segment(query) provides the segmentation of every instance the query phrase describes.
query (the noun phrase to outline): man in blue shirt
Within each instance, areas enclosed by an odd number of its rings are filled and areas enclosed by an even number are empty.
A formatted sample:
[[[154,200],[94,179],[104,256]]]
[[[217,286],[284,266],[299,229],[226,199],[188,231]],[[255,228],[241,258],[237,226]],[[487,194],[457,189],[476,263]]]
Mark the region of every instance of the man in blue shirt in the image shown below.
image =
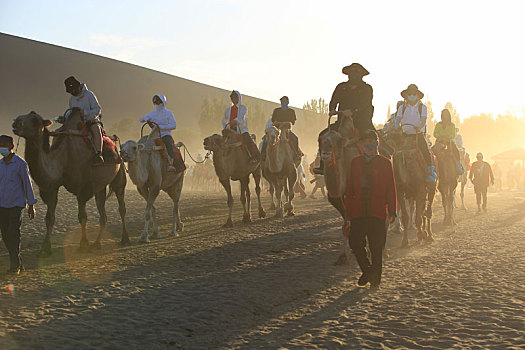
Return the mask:
[[[3,241],[9,253],[10,259],[10,266],[9,273],[19,274],[23,269],[23,267],[20,256],[20,244],[21,240],[20,235],[21,213],[28,203],[28,214],[30,219],[34,219],[35,215],[35,210],[34,205],[37,201],[35,198],[29,174],[27,163],[13,152],[14,145],[12,137],[5,135],[0,135],[0,154],[3,158],[0,161],[0,229]]]

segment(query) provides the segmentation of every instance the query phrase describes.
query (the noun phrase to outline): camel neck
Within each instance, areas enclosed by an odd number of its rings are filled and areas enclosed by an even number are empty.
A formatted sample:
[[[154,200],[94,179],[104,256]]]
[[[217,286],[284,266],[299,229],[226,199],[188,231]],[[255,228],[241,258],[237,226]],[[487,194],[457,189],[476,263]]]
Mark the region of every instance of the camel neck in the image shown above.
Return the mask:
[[[64,165],[58,164],[60,156],[64,153],[67,147],[60,147],[54,150],[50,150],[49,141],[49,135],[39,134],[37,137],[26,139],[25,158],[30,170],[31,176],[40,187],[46,187],[60,180],[61,174],[61,169]],[[64,158],[64,162],[68,161]]]

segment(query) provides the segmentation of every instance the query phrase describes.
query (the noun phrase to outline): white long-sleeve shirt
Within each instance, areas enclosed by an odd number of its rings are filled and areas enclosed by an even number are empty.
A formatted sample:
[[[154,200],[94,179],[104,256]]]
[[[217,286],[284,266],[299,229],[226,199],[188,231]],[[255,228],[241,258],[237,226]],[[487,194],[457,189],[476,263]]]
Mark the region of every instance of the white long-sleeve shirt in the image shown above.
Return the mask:
[[[241,104],[242,97],[238,91],[234,90],[234,92],[239,96],[239,102],[237,103],[238,113],[236,118],[234,119],[237,123],[236,129],[239,134],[248,133],[247,112],[248,111],[246,106]],[[231,106],[226,109],[222,123],[223,129],[229,127],[231,112],[232,107]]]
[[[94,93],[87,89],[86,84],[82,84],[82,88],[81,93],[77,96],[71,96],[69,102],[69,108],[80,108],[84,113],[85,119],[88,120],[95,118],[99,116],[101,112],[101,107]]]
[[[151,121],[159,125],[160,131],[160,136],[162,137],[167,135],[171,135],[171,130],[176,129],[176,121],[172,112],[166,109],[166,99],[164,95],[158,94],[157,95],[163,103],[159,105],[155,105],[155,109],[146,115],[140,118],[140,122],[144,122]]]
[[[408,134],[425,133],[426,131],[427,111],[427,107],[420,101],[413,106],[407,103],[406,105],[400,106],[396,119],[396,125],[402,125],[404,133]],[[422,104],[421,109],[421,116],[419,110],[419,104]],[[417,130],[413,126],[418,127],[419,131],[415,131]],[[403,110],[406,106],[406,111]]]

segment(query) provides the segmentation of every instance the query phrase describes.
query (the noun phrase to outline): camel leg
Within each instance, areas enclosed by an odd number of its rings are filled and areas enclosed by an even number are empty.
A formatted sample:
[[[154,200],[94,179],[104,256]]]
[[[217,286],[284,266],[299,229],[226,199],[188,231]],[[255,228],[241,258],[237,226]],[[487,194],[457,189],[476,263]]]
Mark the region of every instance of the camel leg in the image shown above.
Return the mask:
[[[251,221],[250,214],[248,207],[247,201],[248,183],[246,179],[242,179],[240,180],[241,188],[241,193],[240,197],[241,203],[243,207],[243,222],[249,222]]]
[[[251,214],[251,192],[249,186],[249,176],[248,179],[246,183],[246,192],[245,190],[246,200],[247,217],[247,221],[245,222],[250,222],[252,221]]]
[[[87,200],[83,199],[84,198],[77,197],[78,209],[78,219],[81,226],[82,235],[81,238],[79,251],[85,252],[89,250],[89,242],[87,238],[87,233],[86,229],[87,223],[87,217],[86,206]]]
[[[283,218],[282,196],[283,186],[281,181],[278,177],[275,182],[276,199],[277,203],[276,212],[275,216],[279,218]]]
[[[425,228],[427,236],[427,241],[432,242],[433,241],[432,222],[433,211],[432,207],[434,199],[435,193],[435,191],[431,191],[428,195],[428,201],[426,205],[425,215],[426,219],[426,228]]]
[[[228,218],[226,222],[223,226],[225,228],[229,228],[233,227],[232,216],[233,206],[234,202],[233,197],[231,191],[231,184],[229,179],[224,179],[226,180],[219,180],[226,191],[227,195],[228,213]]]
[[[96,249],[101,249],[101,239],[104,232],[107,221],[107,216],[105,208],[106,197],[107,195],[105,186],[102,190],[95,194],[95,199],[99,216],[99,232],[93,246]]]
[[[462,181],[461,184],[461,190],[460,194],[461,202],[461,209],[463,210],[467,210],[467,209],[464,203],[464,199],[465,193],[464,191],[466,183]]]
[[[156,199],[160,191],[159,185],[154,186],[148,190],[148,194],[146,206],[144,214],[144,229],[141,235],[139,242],[144,243],[149,243],[150,241],[148,236],[148,232],[150,223],[153,223],[153,215],[154,211],[153,206]]]
[[[423,217],[425,206],[425,198],[419,198],[416,200],[415,207],[414,221],[417,231],[417,237],[419,242],[423,241],[426,237],[426,235],[424,231],[423,230]]]
[[[275,210],[276,208],[275,199],[274,201],[275,195],[275,188],[271,183],[269,184],[270,188],[270,193],[272,202],[270,206],[270,210]]]
[[[51,242],[50,238],[52,234],[55,221],[55,212],[56,210],[58,189],[48,191],[40,190],[40,195],[47,207],[45,219],[46,227],[46,234],[39,255],[42,257],[49,257],[52,253],[51,246]]]
[[[409,219],[405,199],[403,195],[398,195],[398,202],[400,209],[399,207],[401,214],[401,221],[403,229],[402,232],[402,238],[401,247],[408,247],[409,243],[408,240],[408,223]]]
[[[266,217],[266,213],[263,207],[261,200],[261,195],[260,197],[261,191],[260,183],[261,181],[261,174],[260,172],[256,172],[252,174],[254,178],[256,195],[257,195],[258,205],[258,214],[259,218],[263,218]]]
[[[152,235],[149,237],[157,239],[163,238],[159,230],[157,218],[156,213],[156,209],[155,205],[152,205],[151,210],[150,224],[152,228]]]
[[[289,191],[288,196],[287,211],[287,215],[289,216],[293,216],[295,215],[292,201],[293,201],[295,194],[295,190],[294,192],[293,188],[297,180],[297,173],[295,169],[294,170],[288,177],[288,187]]]
[[[121,218],[122,226],[122,235],[120,243],[122,245],[126,245],[130,244],[130,241],[126,226],[125,218],[126,214],[126,208],[124,196],[125,194],[125,187],[118,187],[113,189],[115,190],[114,191],[118,202],[119,212]]]
[[[173,202],[173,209],[172,228],[170,234],[175,237],[179,235],[179,231],[182,231],[184,226],[180,219],[179,202],[182,190],[183,184],[183,178],[181,178],[176,184],[169,189],[168,194]]]

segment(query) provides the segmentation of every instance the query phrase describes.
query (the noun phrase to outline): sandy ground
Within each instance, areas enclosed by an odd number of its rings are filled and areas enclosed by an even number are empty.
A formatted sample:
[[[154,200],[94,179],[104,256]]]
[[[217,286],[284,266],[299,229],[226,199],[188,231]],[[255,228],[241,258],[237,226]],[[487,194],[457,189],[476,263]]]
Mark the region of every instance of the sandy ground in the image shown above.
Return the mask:
[[[127,193],[129,229],[134,245],[123,248],[117,247],[120,228],[114,197],[108,202],[109,224],[102,250],[86,254],[77,253],[79,230],[76,220],[76,203],[71,195],[61,192],[56,234],[53,238],[54,256],[38,260],[37,253],[44,229],[44,206],[39,206],[38,219],[23,222],[23,258],[28,271],[16,278],[6,276],[7,258],[4,245],[0,250],[0,349],[76,349],[254,348],[525,348],[525,254],[524,229],[525,193],[489,194],[490,211],[486,214],[475,215],[472,193],[467,195],[468,211],[457,211],[458,226],[449,229],[440,225],[442,214],[440,206],[436,204],[435,241],[432,245],[414,245],[407,249],[399,249],[400,235],[389,234],[382,289],[376,292],[355,287],[359,271],[354,259],[347,266],[332,265],[342,248],[339,217],[324,200],[296,200],[296,217],[256,219],[250,224],[242,224],[240,205],[236,198],[235,229],[220,229],[226,218],[225,194],[183,193],[181,212],[187,228],[180,237],[158,239],[147,245],[136,244],[142,225],[143,202],[133,190]],[[163,194],[158,201],[158,214],[163,235],[169,233],[171,210],[170,200]],[[94,241],[97,231],[94,201],[89,205],[90,241]],[[411,241],[415,242],[415,232],[410,232]]]

